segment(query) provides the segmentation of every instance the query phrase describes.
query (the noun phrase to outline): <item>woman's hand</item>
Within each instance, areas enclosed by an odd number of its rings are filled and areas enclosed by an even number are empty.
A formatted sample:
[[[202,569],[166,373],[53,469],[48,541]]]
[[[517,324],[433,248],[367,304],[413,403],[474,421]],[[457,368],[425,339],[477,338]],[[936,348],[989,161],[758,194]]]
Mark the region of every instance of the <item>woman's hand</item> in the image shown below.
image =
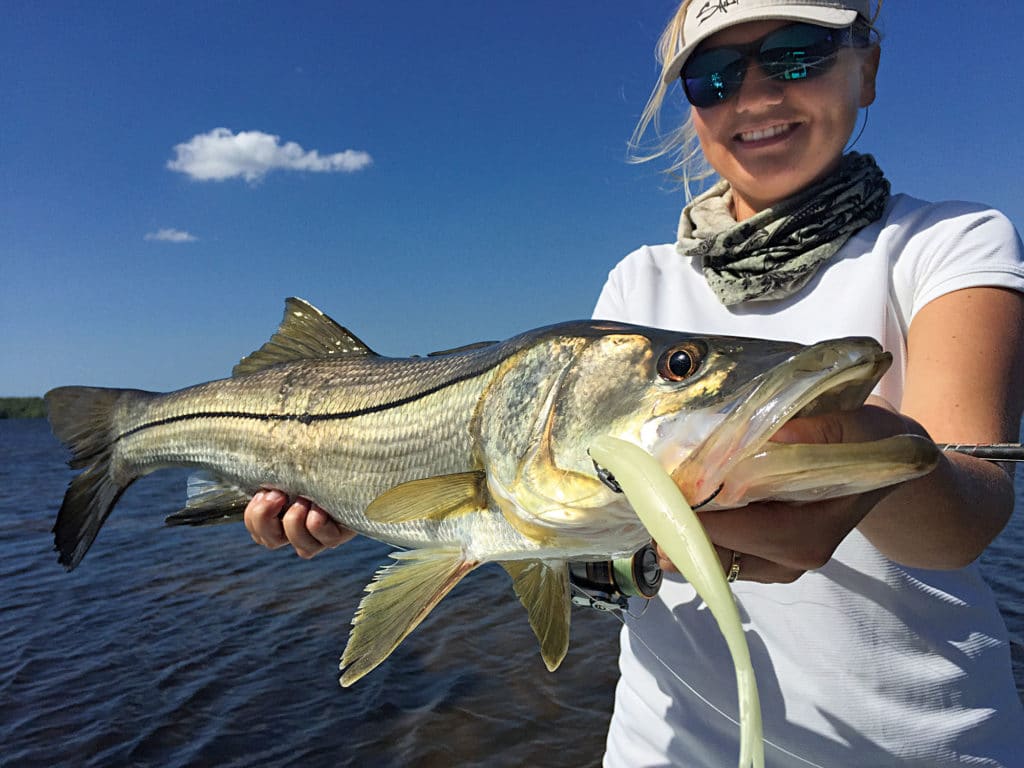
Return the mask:
[[[283,492],[275,490],[264,490],[256,493],[247,505],[244,515],[244,522],[254,541],[270,549],[277,549],[290,543],[300,557],[308,560],[326,549],[334,548],[352,539],[357,533],[338,524],[323,510],[307,499],[299,497],[285,510],[288,499]]]
[[[767,583],[791,583],[808,571],[820,568],[828,562],[839,545],[890,489],[881,489],[863,494],[810,503],[762,502],[737,509],[713,511],[699,515],[710,539],[714,543],[725,572],[729,573],[735,552],[739,580]],[[676,570],[659,548],[659,562],[665,571]]]

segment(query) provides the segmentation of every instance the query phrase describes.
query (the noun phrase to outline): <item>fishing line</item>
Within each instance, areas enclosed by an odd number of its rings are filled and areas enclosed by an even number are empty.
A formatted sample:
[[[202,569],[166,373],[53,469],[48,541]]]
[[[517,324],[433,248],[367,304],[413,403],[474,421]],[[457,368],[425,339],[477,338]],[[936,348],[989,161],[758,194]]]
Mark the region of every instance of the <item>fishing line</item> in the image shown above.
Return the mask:
[[[621,616],[617,614],[612,614],[630,633],[631,637],[636,638],[661,665],[682,685],[698,699],[716,713],[720,715],[733,725],[740,727],[740,722],[718,707],[698,691],[670,667],[653,649],[644,639],[635,628],[627,624]],[[795,759],[812,768],[826,768],[820,765],[762,737],[762,742],[766,745],[775,749],[787,756]],[[637,618],[634,614],[630,613],[630,617]],[[648,601],[644,601],[646,609]]]
[[[868,124],[869,110],[870,106],[866,106],[864,112],[864,119],[861,125],[861,127],[856,137],[848,146],[844,148],[844,152],[850,151],[857,143],[863,134]]]

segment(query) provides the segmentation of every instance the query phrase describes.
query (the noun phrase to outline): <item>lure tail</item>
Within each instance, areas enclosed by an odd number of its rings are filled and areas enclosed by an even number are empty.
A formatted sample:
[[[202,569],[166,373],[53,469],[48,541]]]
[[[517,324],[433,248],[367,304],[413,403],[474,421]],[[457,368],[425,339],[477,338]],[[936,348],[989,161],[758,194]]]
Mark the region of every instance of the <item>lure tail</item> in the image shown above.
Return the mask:
[[[45,395],[50,424],[54,433],[73,453],[68,465],[75,469],[84,469],[69,484],[53,530],[60,563],[70,571],[78,565],[90,547],[102,525],[125,490],[139,475],[116,460],[116,444],[118,436],[115,421],[117,407],[122,398],[150,394],[132,390],[79,387],[62,387],[51,391]]]

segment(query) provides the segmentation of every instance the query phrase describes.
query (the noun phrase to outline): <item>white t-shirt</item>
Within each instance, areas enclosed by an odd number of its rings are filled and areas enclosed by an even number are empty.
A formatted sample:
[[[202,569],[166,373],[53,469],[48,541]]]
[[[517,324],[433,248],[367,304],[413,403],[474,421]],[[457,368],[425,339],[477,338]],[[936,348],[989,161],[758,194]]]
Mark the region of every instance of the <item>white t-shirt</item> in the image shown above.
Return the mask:
[[[1007,630],[976,564],[953,572],[912,569],[892,563],[855,530],[843,541],[828,564],[788,585],[736,582],[734,586],[757,675],[764,722],[767,766],[1024,766],[1024,712],[1012,681]],[[677,253],[673,245],[645,246],[630,254],[612,270],[594,311],[594,317],[686,331],[782,339],[806,343],[843,336],[866,335],[879,339],[895,360],[876,392],[898,407],[902,399],[908,326],[918,310],[939,295],[967,287],[1002,286],[1024,292],[1024,249],[1011,223],[999,212],[964,203],[929,203],[895,194],[881,219],[856,234],[800,293],[783,300],[724,307],[710,290],[696,262]],[[736,690],[732,661],[712,616],[687,583],[671,576],[640,618],[629,618],[622,634],[621,671],[605,759],[608,768],[672,765],[717,768],[737,763],[739,730],[736,719]]]

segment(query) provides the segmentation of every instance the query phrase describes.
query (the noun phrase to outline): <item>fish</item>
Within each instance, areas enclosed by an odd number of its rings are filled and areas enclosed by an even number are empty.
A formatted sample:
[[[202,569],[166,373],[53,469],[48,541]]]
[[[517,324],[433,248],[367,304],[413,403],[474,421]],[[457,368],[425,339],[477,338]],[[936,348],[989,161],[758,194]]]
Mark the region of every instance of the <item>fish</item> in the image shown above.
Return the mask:
[[[377,354],[355,335],[306,301],[286,299],[284,319],[269,341],[235,365],[230,377],[166,393],[90,387],[58,387],[45,395],[51,429],[71,452],[72,477],[52,530],[59,562],[69,571],[79,565],[124,491],[139,478],[166,467],[193,467],[185,507],[165,519],[169,525],[206,525],[239,520],[252,493],[267,487],[311,499],[340,524],[396,547],[392,561],[375,572],[356,610],[340,666],[342,687],[351,685],[382,663],[461,579],[485,562],[498,562],[509,573],[549,671],[557,668],[568,651],[571,603],[568,563],[629,557],[652,538],[613,479],[591,456],[587,448],[601,435],[632,443],[656,458],[694,507],[739,506],[759,500],[821,498],[879,488],[923,475],[936,465],[939,451],[929,439],[907,434],[865,444],[773,446],[769,438],[796,415],[859,407],[892,361],[872,338],[847,338],[805,345],[779,341],[693,334],[600,320],[570,321],[531,330],[500,342],[483,342],[424,356],[390,357]]]

